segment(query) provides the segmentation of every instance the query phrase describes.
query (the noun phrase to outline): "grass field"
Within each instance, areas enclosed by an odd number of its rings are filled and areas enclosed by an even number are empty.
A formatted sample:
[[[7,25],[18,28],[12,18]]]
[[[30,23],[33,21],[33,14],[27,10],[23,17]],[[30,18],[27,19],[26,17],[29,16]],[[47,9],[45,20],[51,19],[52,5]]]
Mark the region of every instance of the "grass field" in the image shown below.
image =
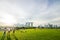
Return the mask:
[[[3,33],[3,31],[0,31],[0,40],[60,40],[60,29],[24,29],[26,30],[20,29],[21,30],[16,30],[15,34],[14,32],[13,34],[11,30],[10,36],[7,32],[5,36]]]

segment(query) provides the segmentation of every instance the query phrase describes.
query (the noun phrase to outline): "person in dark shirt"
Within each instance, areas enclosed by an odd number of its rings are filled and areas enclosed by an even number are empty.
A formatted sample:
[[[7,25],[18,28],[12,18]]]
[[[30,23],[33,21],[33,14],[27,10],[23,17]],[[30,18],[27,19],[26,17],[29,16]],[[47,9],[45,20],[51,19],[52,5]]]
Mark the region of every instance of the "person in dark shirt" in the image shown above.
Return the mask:
[[[6,34],[6,28],[4,28],[4,34]]]
[[[15,27],[13,30],[13,33],[15,33]]]

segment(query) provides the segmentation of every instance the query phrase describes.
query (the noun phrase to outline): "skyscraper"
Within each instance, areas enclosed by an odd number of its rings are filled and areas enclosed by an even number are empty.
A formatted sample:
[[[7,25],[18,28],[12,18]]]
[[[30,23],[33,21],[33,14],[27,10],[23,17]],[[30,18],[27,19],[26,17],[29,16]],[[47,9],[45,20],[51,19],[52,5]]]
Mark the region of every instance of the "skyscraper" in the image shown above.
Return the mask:
[[[33,27],[33,22],[26,22],[26,26],[31,27]]]

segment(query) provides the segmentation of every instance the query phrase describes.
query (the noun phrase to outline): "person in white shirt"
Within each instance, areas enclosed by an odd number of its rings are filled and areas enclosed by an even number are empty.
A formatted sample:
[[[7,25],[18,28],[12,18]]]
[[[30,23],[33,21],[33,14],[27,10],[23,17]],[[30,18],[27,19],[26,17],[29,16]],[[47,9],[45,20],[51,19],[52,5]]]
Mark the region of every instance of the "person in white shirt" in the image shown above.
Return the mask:
[[[9,28],[7,28],[7,29],[7,30],[9,34],[11,29]]]

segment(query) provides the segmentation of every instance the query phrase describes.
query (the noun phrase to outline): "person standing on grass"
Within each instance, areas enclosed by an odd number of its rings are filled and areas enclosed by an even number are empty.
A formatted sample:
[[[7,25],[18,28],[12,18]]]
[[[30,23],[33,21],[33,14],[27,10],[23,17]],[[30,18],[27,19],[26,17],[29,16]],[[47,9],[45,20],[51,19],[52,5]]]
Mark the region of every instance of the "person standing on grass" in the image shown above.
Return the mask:
[[[7,28],[8,32],[9,35],[11,30],[10,28]]]
[[[6,28],[3,28],[3,32],[4,30],[3,35],[1,39],[2,40],[4,40],[6,36]]]
[[[15,28],[13,28],[13,33],[15,33]]]
[[[13,33],[15,33],[15,30],[13,30]]]
[[[4,28],[4,36],[6,33],[6,28]]]

